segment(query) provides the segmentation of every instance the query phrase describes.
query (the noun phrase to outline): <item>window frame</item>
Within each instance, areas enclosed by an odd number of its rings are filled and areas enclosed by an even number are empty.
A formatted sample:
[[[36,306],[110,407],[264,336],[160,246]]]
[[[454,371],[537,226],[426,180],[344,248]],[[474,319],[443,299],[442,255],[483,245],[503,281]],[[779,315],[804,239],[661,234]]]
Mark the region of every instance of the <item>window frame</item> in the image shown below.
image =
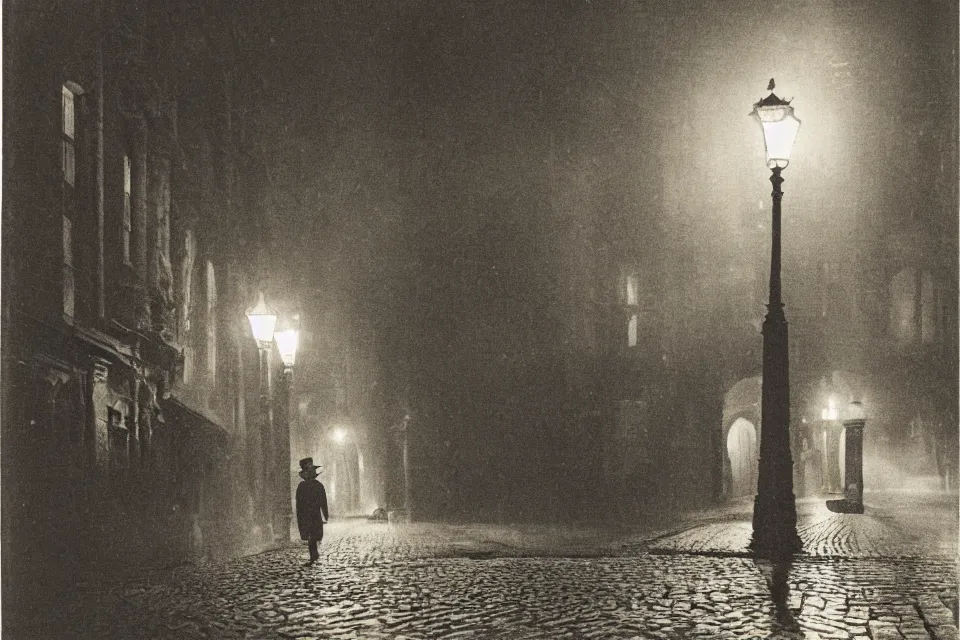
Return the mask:
[[[78,93],[70,83],[62,83],[61,88],[61,129],[60,133],[61,151],[61,173],[62,181],[72,189],[76,189],[76,164],[77,128],[76,117]]]
[[[133,200],[132,196],[133,170],[132,155],[125,150],[122,156],[123,184],[123,205],[120,229],[121,237],[121,257],[125,265],[132,265],[132,214]]]
[[[85,91],[77,84],[71,81],[65,81],[60,84],[61,91],[59,144],[61,162],[59,179],[61,199],[61,310],[66,321],[72,323],[77,311],[76,286],[75,234],[73,228],[78,219],[78,178],[82,177],[82,168],[78,162],[81,155],[80,138],[82,131],[82,99]]]

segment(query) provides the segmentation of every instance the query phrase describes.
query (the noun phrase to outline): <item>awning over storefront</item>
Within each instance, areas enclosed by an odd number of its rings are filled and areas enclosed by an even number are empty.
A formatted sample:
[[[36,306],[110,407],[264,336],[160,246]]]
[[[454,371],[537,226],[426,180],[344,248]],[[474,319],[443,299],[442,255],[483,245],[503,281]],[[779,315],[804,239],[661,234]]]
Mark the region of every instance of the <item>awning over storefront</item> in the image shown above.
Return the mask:
[[[159,400],[159,406],[163,422],[166,427],[179,430],[184,437],[205,448],[210,447],[220,449],[226,448],[229,443],[230,436],[228,431],[214,420],[186,404],[178,398],[172,396],[168,398]]]

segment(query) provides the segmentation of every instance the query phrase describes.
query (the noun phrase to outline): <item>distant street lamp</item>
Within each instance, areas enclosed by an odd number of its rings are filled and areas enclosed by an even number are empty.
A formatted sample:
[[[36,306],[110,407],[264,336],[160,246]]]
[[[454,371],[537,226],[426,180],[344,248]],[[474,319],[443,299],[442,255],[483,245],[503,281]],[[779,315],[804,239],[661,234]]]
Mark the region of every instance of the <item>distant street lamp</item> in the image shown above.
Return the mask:
[[[290,410],[293,381],[293,369],[299,344],[299,330],[291,328],[275,333],[274,338],[283,366],[278,393],[277,406],[281,417],[277,420],[277,471],[288,468],[291,459],[290,452]],[[291,478],[280,473],[276,479],[277,495],[275,505],[276,510],[274,515],[276,531],[279,538],[285,541],[289,535],[292,514],[291,507],[292,501]]]
[[[295,329],[289,329],[284,331],[276,332],[274,338],[285,370],[292,370],[296,360],[296,356],[299,344],[299,331]]]
[[[828,406],[821,411],[821,419],[824,421],[833,421],[838,419],[839,413],[837,409],[833,407],[831,402]]]
[[[266,521],[267,535],[271,541],[275,539],[276,532],[267,505],[274,501],[269,500],[268,496],[275,491],[277,470],[272,462],[274,458],[273,453],[274,428],[273,419],[270,358],[273,346],[274,333],[277,321],[277,314],[266,305],[263,292],[259,292],[258,303],[252,308],[247,310],[247,314],[253,336],[257,343],[259,352],[259,381],[261,422],[260,426],[263,461],[264,495],[258,497],[262,511],[261,517]]]
[[[758,483],[753,516],[753,534],[750,546],[755,553],[764,557],[784,556],[800,551],[803,547],[796,528],[797,515],[793,487],[793,465],[790,444],[790,410],[788,330],[781,294],[781,172],[788,164],[800,123],[789,104],[772,93],[774,84],[772,79],[768,88],[770,95],[756,103],[751,114],[760,122],[763,131],[767,165],[772,170],[772,244],[768,310],[763,324],[762,405]]]
[[[258,301],[255,307],[248,309],[246,314],[250,324],[252,334],[261,349],[269,349],[274,339],[274,334],[277,321],[277,313],[266,305],[263,292],[259,292],[258,297]]]

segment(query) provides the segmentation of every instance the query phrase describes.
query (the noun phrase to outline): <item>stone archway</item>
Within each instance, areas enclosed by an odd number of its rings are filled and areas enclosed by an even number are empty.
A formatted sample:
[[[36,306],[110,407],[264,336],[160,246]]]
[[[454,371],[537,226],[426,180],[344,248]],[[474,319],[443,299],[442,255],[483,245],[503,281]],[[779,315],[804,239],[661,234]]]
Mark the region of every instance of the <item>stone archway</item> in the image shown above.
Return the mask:
[[[756,487],[759,451],[761,383],[760,375],[741,379],[724,396],[721,438],[718,444],[722,451],[723,469],[723,496],[729,500],[754,495]]]
[[[730,464],[730,497],[734,498],[752,495],[756,489],[758,457],[757,444],[757,430],[755,425],[745,418],[739,417],[731,425],[727,433],[726,441],[727,453]]]

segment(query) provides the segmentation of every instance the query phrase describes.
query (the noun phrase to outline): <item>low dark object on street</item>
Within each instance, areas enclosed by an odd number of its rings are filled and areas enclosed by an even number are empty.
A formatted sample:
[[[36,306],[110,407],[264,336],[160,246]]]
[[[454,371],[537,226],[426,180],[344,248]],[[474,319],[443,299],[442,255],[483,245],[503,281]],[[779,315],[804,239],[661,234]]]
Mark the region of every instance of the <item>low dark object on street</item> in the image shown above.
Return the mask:
[[[387,512],[384,508],[378,506],[368,518],[369,521],[378,522],[387,522],[388,519]]]

